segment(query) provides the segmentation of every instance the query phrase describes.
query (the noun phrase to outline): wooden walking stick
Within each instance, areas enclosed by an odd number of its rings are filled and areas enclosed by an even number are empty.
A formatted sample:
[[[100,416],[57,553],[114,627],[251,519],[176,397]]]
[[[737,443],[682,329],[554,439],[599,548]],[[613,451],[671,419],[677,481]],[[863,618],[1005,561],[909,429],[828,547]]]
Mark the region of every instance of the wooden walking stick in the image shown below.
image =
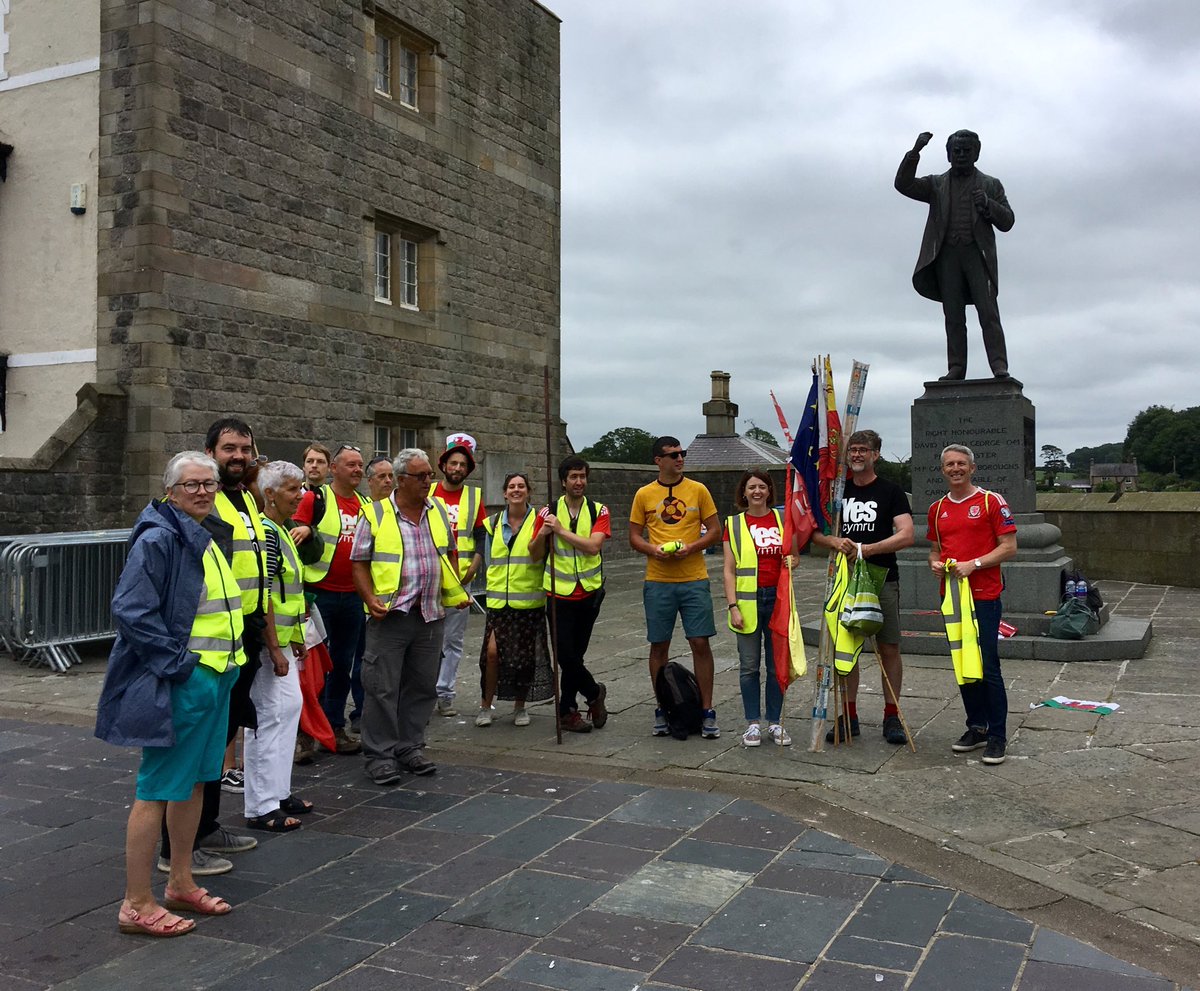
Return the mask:
[[[897,713],[906,736],[908,744],[913,753],[917,753],[912,734],[904,717],[899,701],[899,697],[891,683],[883,663],[877,640],[872,638],[874,651],[886,688],[897,708]]]
[[[549,622],[556,739],[558,745],[562,744],[562,728],[560,714],[560,693],[558,653],[557,617],[553,568],[554,546],[555,535],[551,533],[548,543],[545,566],[550,569],[550,590],[547,596],[547,606]],[[549,368],[548,364],[543,366],[545,442],[546,447],[547,493],[548,505],[554,505],[550,499],[553,477],[550,416],[550,401]]]

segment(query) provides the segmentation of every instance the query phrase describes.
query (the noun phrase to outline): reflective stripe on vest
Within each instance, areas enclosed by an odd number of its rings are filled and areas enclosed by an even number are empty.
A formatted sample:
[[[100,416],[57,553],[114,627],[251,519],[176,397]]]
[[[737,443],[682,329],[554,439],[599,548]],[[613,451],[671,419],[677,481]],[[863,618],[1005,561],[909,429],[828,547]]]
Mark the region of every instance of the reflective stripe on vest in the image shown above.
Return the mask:
[[[277,641],[281,647],[304,640],[304,624],[305,602],[302,578],[302,568],[297,548],[286,528],[281,527],[265,516],[263,525],[273,530],[277,534],[280,559],[280,574],[271,582],[270,597],[274,612]]]
[[[839,674],[845,675],[851,672],[857,663],[864,641],[863,636],[845,628],[840,621],[843,605],[843,600],[849,586],[849,570],[846,555],[838,553],[837,558],[837,568],[833,587],[824,607],[825,622],[833,642],[833,647],[835,667]]]
[[[342,517],[336,494],[331,485],[325,484],[321,488],[323,499],[323,509],[321,519],[312,526],[313,533],[309,540],[320,539],[322,545],[320,558],[315,563],[303,565],[303,581],[307,584],[316,584],[323,580],[328,574],[342,531]],[[354,494],[360,505],[360,510],[369,505],[369,501],[355,490]]]
[[[233,551],[230,564],[239,587],[242,610],[246,615],[265,611],[267,597],[265,537],[260,515],[249,492],[243,492],[244,502],[249,508],[252,529],[248,530],[243,515],[234,505],[225,492],[219,491],[213,504],[219,517],[233,528]]]
[[[758,561],[757,548],[749,529],[746,513],[741,513],[729,521],[730,544],[733,552],[735,567],[735,599],[743,620],[743,627],[733,627],[731,610],[728,622],[729,628],[735,632],[746,634],[754,632],[758,625]],[[771,510],[782,535],[783,525],[778,510]]]
[[[599,588],[603,582],[601,553],[588,554],[567,543],[561,536],[553,535],[550,567],[544,570],[543,589],[550,592],[553,580],[555,595],[561,597],[569,596],[575,589],[576,584],[580,584],[585,592],[592,592]],[[594,521],[591,512],[592,504],[598,516],[604,506],[584,499],[576,523],[575,534],[585,539],[591,536]],[[556,506],[556,517],[565,528],[571,529],[571,519],[565,497],[559,497]]]
[[[980,681],[982,677],[982,656],[978,640],[978,624],[974,608],[974,602],[968,578],[955,579],[949,572],[954,563],[952,558],[946,562],[945,590],[941,606],[956,680],[959,685]]]
[[[203,555],[203,586],[188,642],[188,649],[198,655],[198,663],[222,673],[231,665],[242,666],[246,660],[242,644],[242,635],[244,627],[239,588],[230,564],[211,539]]]
[[[511,549],[505,541],[499,514],[486,520],[485,527],[490,536],[487,578],[487,608],[498,609],[507,606],[514,609],[530,609],[544,606],[543,564],[534,562],[530,548],[536,513],[529,509],[513,539]]]
[[[402,534],[393,498],[389,498],[370,504],[364,514],[372,531],[373,545],[370,568],[374,593],[390,607],[399,594],[404,552]],[[441,570],[441,585],[440,600],[443,607],[455,607],[467,601],[468,595],[461,582],[449,554],[451,526],[445,508],[437,499],[428,502],[425,520],[436,550]]]
[[[452,528],[456,534],[456,544],[458,555],[459,578],[464,577],[469,568],[475,551],[474,524],[478,514],[480,502],[480,488],[464,485],[461,490],[460,500],[458,505],[457,526]],[[447,507],[445,499],[434,495],[437,486],[437,482],[431,484],[428,495],[431,500]]]

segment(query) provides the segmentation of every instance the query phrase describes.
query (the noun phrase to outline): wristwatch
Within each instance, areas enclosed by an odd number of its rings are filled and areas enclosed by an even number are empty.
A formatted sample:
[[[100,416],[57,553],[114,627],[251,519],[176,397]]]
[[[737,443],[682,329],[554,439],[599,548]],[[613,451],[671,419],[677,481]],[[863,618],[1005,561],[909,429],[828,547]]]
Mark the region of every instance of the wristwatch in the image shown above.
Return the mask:
[[[976,558],[974,562],[976,569],[981,569],[983,566],[980,559]]]

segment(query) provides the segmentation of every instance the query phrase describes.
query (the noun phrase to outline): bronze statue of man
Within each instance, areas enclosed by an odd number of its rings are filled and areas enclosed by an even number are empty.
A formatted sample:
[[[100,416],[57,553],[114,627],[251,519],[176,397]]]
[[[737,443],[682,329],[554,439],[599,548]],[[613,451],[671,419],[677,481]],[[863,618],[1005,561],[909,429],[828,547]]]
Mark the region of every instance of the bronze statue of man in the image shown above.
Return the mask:
[[[948,370],[942,381],[965,379],[967,364],[966,304],[975,305],[990,368],[995,379],[1009,378],[1006,346],[997,303],[998,286],[995,229],[1006,232],[1013,226],[1014,216],[999,180],[975,169],[981,147],[979,135],[966,129],[952,133],[946,143],[949,172],[916,178],[920,153],[933,137],[929,132],[920,133],[911,151],[905,154],[895,178],[895,189],[906,196],[929,204],[929,213],[912,282],[918,294],[943,304],[947,341]]]

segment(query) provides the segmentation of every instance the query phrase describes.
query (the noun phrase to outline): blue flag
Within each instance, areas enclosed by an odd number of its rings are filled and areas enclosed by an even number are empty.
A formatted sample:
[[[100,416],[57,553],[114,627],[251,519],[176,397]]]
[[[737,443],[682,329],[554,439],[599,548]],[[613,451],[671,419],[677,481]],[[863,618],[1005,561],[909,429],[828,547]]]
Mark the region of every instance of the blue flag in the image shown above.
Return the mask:
[[[820,498],[819,462],[820,450],[820,418],[823,414],[823,394],[818,375],[814,370],[813,381],[791,451],[790,460],[796,474],[797,483],[802,484],[817,532],[826,532],[827,524]]]

